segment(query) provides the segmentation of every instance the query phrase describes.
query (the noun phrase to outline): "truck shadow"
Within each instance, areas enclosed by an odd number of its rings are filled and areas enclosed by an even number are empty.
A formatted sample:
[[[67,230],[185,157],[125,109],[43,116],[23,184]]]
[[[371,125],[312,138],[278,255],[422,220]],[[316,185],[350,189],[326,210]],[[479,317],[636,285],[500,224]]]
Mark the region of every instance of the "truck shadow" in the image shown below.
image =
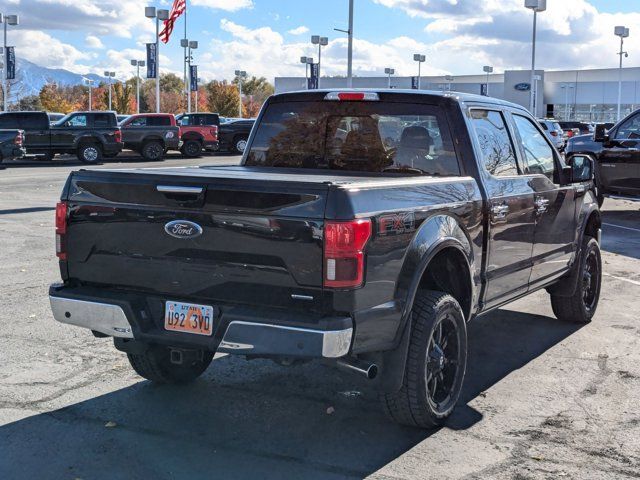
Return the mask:
[[[396,425],[385,419],[378,405],[375,393],[365,382],[317,363],[306,364],[285,369],[263,360],[246,361],[233,357],[222,357],[215,360],[204,378],[191,385],[182,387],[161,387],[144,382],[54,411],[43,413],[0,427],[0,478],[7,480],[22,478],[54,479],[69,478],[113,479],[286,478],[364,478],[402,455],[437,431],[428,432]],[[552,318],[502,309],[469,325],[470,357],[466,383],[458,408],[445,428],[465,429],[482,420],[483,412],[474,410],[469,403],[509,374],[527,364],[575,332],[580,327],[560,323]],[[114,428],[106,428],[107,422],[116,422]]]
[[[633,209],[621,210],[603,210],[603,220],[602,249],[605,251],[633,258],[640,259],[640,204],[634,204]]]

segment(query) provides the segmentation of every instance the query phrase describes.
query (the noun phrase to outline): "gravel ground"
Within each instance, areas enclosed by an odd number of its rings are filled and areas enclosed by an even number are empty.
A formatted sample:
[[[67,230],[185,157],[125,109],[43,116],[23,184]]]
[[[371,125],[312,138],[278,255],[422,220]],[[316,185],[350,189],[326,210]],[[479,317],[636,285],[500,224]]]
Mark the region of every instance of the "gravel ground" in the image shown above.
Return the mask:
[[[51,163],[15,162],[0,172],[0,326],[0,479],[171,479],[238,478],[515,479],[607,479],[640,478],[640,271],[640,203],[608,199],[604,208],[603,256],[605,273],[600,307],[594,321],[588,326],[566,325],[554,319],[546,293],[540,292],[479,319],[469,325],[470,361],[464,392],[454,415],[444,428],[431,432],[400,427],[385,419],[371,390],[363,380],[316,363],[284,368],[267,361],[218,356],[202,379],[187,387],[157,387],[137,377],[109,339],[95,339],[89,332],[53,322],[47,299],[47,286],[59,278],[53,249],[53,207],[69,172],[79,166],[68,159]],[[238,162],[236,157],[214,156],[195,161],[172,157],[162,164],[172,165]],[[132,157],[120,157],[117,166],[148,165]]]

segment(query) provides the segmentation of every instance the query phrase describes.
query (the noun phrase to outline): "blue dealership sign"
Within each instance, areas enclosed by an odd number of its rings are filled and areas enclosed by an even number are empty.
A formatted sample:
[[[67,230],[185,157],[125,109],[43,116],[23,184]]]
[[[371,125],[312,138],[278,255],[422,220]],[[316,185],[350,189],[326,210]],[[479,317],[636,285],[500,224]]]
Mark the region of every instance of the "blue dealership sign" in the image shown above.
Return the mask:
[[[531,89],[531,85],[530,83],[522,82],[524,83],[519,83],[514,86],[514,89],[520,91],[524,92],[532,90]]]
[[[488,84],[484,83],[482,84],[481,85],[481,95],[484,96],[488,96]]]
[[[311,71],[310,77],[308,80],[308,89],[310,90],[314,89],[318,89],[319,66],[319,64],[315,63],[311,65],[310,71]]]
[[[147,59],[146,63],[147,67],[147,78],[156,78],[157,74],[157,47],[155,43],[147,43],[146,45],[147,55]]]
[[[411,79],[411,88],[416,90],[419,88],[418,85],[418,77],[414,76],[412,76]]]
[[[5,71],[6,73],[6,79],[11,80],[15,79],[16,64],[15,59],[15,52],[14,47],[5,47],[5,51],[6,67]]]
[[[197,65],[190,65],[190,90],[193,92],[198,91],[198,76]]]

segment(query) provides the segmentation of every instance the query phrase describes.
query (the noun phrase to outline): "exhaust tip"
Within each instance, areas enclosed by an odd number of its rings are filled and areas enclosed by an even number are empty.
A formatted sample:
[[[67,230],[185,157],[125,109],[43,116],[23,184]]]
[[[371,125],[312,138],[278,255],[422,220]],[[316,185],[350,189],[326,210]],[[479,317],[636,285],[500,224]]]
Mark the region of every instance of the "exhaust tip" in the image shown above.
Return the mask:
[[[367,370],[367,375],[366,375],[369,380],[372,380],[377,377],[378,371],[378,366],[375,364],[371,364]]]

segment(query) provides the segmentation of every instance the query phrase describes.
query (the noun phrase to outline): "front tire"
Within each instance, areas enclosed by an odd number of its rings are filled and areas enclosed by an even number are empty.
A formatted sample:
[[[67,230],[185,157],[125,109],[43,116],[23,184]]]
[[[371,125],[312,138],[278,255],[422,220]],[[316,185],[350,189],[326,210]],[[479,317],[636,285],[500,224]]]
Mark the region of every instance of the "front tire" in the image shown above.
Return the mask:
[[[211,362],[214,354],[210,352],[201,351],[198,357],[182,364],[176,364],[172,363],[170,358],[171,350],[169,347],[158,345],[150,345],[144,353],[138,354],[128,353],[127,356],[132,368],[142,377],[155,383],[166,384],[184,384],[193,381],[201,375],[207,369]]]
[[[81,162],[89,164],[94,164],[99,163],[102,158],[102,152],[101,148],[98,144],[92,143],[81,144],[76,155]]]
[[[467,356],[467,336],[465,319],[461,307],[453,297],[445,293],[432,291],[418,291],[411,312],[411,334],[402,387],[397,393],[383,394],[382,403],[387,413],[395,422],[405,425],[431,429],[442,425],[453,411],[461,391],[466,368]]]
[[[199,141],[195,140],[187,140],[181,148],[181,152],[184,156],[189,158],[193,158],[201,156],[202,149],[202,145]]]
[[[600,248],[595,238],[585,236],[583,242],[579,261],[576,264],[575,268],[579,268],[578,275],[578,282],[575,292],[571,297],[551,295],[551,301],[553,312],[558,319],[569,322],[584,324],[591,322],[597,308],[601,289],[602,267]]]

